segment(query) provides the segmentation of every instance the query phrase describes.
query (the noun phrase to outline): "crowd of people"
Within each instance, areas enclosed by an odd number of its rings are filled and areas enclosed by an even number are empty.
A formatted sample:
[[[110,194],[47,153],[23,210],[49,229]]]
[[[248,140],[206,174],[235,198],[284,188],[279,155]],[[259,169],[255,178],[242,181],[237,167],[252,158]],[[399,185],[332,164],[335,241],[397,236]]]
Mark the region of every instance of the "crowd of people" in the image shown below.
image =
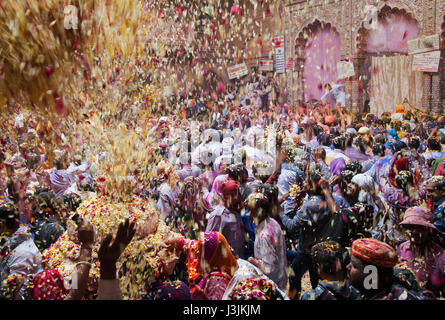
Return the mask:
[[[162,158],[151,181],[135,188],[134,195],[151,202],[160,218],[175,235],[161,240],[160,247],[174,252],[175,259],[161,264],[154,280],[135,275],[144,285],[143,299],[159,300],[432,300],[445,298],[445,182],[444,171],[445,117],[423,113],[411,106],[392,114],[359,114],[338,103],[334,108],[322,101],[299,102],[295,105],[279,104],[277,85],[260,78],[241,88],[227,87],[213,104],[192,95],[180,113],[171,115],[160,114],[146,123],[127,116],[122,121],[136,132],[140,126],[150,126],[150,134],[158,144],[156,150]],[[0,266],[1,298],[11,300],[40,300],[123,299],[119,277],[139,270],[123,267],[116,262],[135,237],[135,222],[126,219],[100,242],[97,254],[91,249],[97,242],[97,230],[79,214],[78,207],[100,192],[98,170],[102,158],[113,154],[85,154],[62,145],[55,153],[57,158],[50,163],[44,149],[35,143],[37,122],[30,113],[16,115],[15,120],[2,124],[1,141]],[[69,286],[60,272],[47,264],[44,253],[61,241],[74,222],[79,251],[71,261],[77,269],[76,286]],[[198,140],[187,143],[185,152],[175,144],[180,132],[191,133],[194,129],[200,133]],[[100,278],[94,290],[89,289],[91,261],[94,257],[100,264]],[[263,139],[274,136],[275,149],[260,148],[253,133],[263,132]]]

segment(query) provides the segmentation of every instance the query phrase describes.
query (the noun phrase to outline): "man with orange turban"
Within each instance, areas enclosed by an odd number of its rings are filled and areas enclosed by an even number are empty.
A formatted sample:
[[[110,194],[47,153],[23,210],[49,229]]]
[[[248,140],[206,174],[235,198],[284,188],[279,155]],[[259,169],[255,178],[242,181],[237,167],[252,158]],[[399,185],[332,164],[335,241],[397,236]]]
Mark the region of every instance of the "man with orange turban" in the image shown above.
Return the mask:
[[[347,267],[348,273],[348,277],[350,284],[361,292],[364,296],[366,300],[425,300],[430,299],[418,292],[418,287],[413,274],[407,270],[395,270],[394,268],[398,262],[398,257],[395,249],[385,243],[375,239],[369,238],[367,239],[359,239],[353,242],[351,252],[351,261]]]

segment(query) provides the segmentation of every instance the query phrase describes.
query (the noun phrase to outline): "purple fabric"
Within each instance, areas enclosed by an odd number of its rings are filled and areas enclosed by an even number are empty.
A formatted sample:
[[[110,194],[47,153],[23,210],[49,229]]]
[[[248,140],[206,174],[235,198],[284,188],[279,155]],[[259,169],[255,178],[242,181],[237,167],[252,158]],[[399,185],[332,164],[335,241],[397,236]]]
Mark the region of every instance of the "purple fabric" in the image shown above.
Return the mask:
[[[57,170],[57,171],[50,173],[50,178],[51,186],[53,190],[57,195],[61,195],[62,194],[71,186],[74,181],[73,181],[71,176],[65,171],[67,170]]]
[[[200,172],[198,168],[197,167],[193,167],[189,165],[187,165],[182,168],[182,169],[176,171],[182,181],[183,181],[188,177],[192,176],[196,178],[197,177],[199,176]]]
[[[243,258],[244,256],[245,235],[244,226],[241,215],[239,213],[229,210],[223,206],[218,206],[210,215],[207,223],[206,232],[213,231],[219,232],[224,235],[228,242],[235,252],[239,257]]]
[[[438,262],[445,260],[445,249],[434,243],[431,244],[428,251],[428,255],[419,260],[414,254],[411,242],[407,241],[400,245],[397,252],[400,260],[406,262],[409,268],[413,270],[421,288],[430,290],[438,295],[440,291],[441,282],[443,282],[445,278],[442,270],[437,270],[437,267],[441,264]],[[436,275],[436,279],[432,280],[432,275]]]
[[[189,287],[184,283],[180,281],[168,282],[163,282],[159,280],[152,284],[151,284],[147,291],[147,299],[150,300],[191,300],[191,296]]]
[[[341,173],[345,170],[346,164],[345,160],[342,158],[337,158],[332,161],[330,165],[330,170],[333,175],[337,176],[341,176]]]
[[[218,172],[216,171],[207,171],[199,175],[198,179],[201,180],[206,189],[209,190],[211,189],[215,179],[218,175]]]
[[[213,256],[215,253],[218,246],[218,233],[216,232],[205,232],[204,237],[205,241],[204,242],[204,257],[206,261],[210,261]]]
[[[356,149],[353,147],[347,147],[345,151],[345,153],[351,160],[352,161],[365,161],[369,160],[369,156],[366,155],[360,152]]]

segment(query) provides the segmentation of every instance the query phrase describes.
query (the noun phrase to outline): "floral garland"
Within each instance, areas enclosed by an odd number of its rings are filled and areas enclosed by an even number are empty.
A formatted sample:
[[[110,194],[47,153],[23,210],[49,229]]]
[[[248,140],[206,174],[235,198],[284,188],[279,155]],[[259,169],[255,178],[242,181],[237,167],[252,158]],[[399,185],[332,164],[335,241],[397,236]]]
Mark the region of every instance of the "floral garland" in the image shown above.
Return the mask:
[[[154,208],[145,200],[135,197],[131,203],[115,203],[97,195],[94,195],[80,205],[76,212],[86,221],[94,227],[96,234],[96,239],[92,254],[89,285],[88,283],[88,289],[93,292],[96,290],[98,281],[100,277],[100,266],[97,253],[100,247],[100,244],[107,234],[114,234],[121,222],[128,218],[132,221],[136,221],[136,235],[130,246],[139,239],[148,239],[141,242],[149,241],[152,237],[150,236],[158,230],[158,219]],[[62,276],[66,281],[71,282],[73,273],[76,269],[76,264],[80,255],[80,245],[78,242],[76,232],[77,225],[74,221],[68,220],[67,230],[58,240],[42,253],[42,260],[48,269],[55,269],[59,271]]]
[[[123,253],[119,261],[120,266],[119,271],[120,287],[124,300],[140,300],[146,292],[146,287],[161,277],[161,272],[165,266],[177,258],[176,253],[160,246],[165,239],[174,235],[169,228],[164,222],[160,222],[157,232],[142,240],[132,241]]]
[[[230,296],[231,300],[282,300],[283,298],[279,292],[277,286],[273,283],[261,277],[253,277],[241,281],[234,287]]]

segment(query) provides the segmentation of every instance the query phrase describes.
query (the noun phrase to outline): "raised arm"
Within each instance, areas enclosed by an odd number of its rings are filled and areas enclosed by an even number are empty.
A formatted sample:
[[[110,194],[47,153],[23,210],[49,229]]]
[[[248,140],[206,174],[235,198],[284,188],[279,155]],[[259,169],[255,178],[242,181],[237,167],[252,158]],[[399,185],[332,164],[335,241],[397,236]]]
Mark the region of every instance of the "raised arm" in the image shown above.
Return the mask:
[[[93,227],[90,225],[83,225],[83,221],[81,221],[80,226],[77,233],[78,239],[80,241],[81,245],[79,261],[76,266],[77,277],[73,278],[78,280],[74,284],[69,294],[64,300],[80,300],[84,297],[87,287],[89,278],[89,274],[91,266],[90,262],[94,243],[95,233]]]
[[[113,241],[113,237],[110,233],[102,242],[98,254],[100,265],[100,279],[97,300],[122,300],[122,296],[119,285],[119,282],[116,278],[116,263],[120,256],[132,239],[136,230],[134,221],[131,224],[128,218],[125,222],[120,224]]]

